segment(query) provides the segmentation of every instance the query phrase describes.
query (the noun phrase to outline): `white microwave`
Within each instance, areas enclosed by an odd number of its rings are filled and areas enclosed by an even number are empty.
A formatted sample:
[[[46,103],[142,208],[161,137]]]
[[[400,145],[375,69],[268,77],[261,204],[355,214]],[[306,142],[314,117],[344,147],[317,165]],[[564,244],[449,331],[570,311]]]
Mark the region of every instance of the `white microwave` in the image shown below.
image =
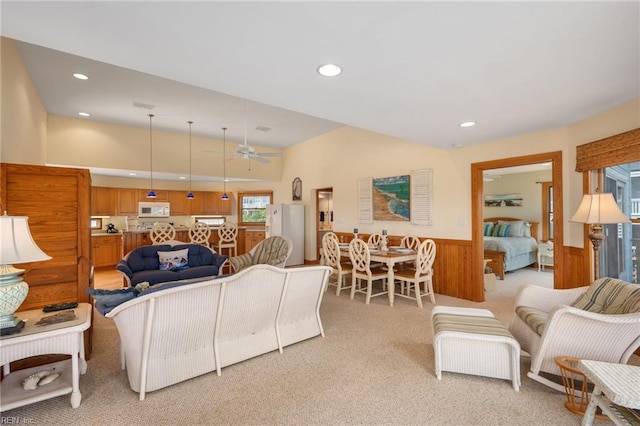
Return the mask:
[[[170,217],[170,203],[166,202],[139,202],[138,207],[138,217],[142,218],[165,217]]]

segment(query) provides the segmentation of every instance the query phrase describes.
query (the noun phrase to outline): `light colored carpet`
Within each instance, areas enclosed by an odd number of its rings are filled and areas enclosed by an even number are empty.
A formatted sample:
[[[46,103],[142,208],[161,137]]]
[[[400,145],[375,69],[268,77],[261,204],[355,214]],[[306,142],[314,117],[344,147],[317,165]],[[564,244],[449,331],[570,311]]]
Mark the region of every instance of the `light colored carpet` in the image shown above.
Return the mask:
[[[395,308],[389,307],[385,297],[374,298],[369,306],[364,304],[364,294],[351,301],[345,292],[339,297],[330,291],[325,296],[321,310],[326,337],[318,337],[285,348],[283,354],[273,352],[223,369],[221,378],[212,373],[173,386],[149,393],[144,401],[138,401],[138,394],[130,390],[126,374],[119,366],[117,330],[111,321],[96,314],[94,325],[94,351],[86,375],[81,377],[82,405],[76,409],[70,408],[68,395],[8,411],[1,415],[39,425],[150,424],[281,425],[578,425],[581,419],[564,409],[565,396],[527,378],[528,358],[521,358],[522,386],[520,392],[514,391],[510,381],[444,372],[441,382],[435,379],[429,321],[432,305],[428,302],[423,310],[408,299],[397,299]],[[513,309],[513,292],[506,279],[480,304],[436,294],[436,302],[443,305],[489,308],[506,325]]]

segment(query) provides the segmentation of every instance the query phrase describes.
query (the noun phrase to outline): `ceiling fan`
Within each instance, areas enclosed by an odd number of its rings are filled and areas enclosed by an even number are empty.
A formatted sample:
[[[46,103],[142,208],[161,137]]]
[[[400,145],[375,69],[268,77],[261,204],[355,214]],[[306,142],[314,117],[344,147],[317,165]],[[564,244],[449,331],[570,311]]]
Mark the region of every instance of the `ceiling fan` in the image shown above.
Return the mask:
[[[232,159],[240,158],[247,159],[253,159],[259,162],[264,163],[268,163],[271,161],[264,157],[282,157],[282,154],[278,153],[274,153],[258,152],[252,147],[247,145],[246,137],[243,145],[238,145],[235,155]]]

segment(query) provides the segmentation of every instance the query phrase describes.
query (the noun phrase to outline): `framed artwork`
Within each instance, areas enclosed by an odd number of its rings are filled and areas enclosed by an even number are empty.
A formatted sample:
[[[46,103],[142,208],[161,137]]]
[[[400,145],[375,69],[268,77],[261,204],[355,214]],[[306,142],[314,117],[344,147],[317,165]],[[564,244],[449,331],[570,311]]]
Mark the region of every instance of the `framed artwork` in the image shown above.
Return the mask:
[[[293,180],[292,185],[292,200],[294,201],[298,201],[302,200],[302,183],[300,178],[298,177],[297,177]]]
[[[521,207],[523,204],[523,198],[522,194],[501,194],[499,195],[485,195],[484,199],[484,203],[485,207]]]
[[[373,220],[400,221],[410,221],[410,194],[409,175],[396,176],[383,178],[375,178],[372,180],[373,216]]]

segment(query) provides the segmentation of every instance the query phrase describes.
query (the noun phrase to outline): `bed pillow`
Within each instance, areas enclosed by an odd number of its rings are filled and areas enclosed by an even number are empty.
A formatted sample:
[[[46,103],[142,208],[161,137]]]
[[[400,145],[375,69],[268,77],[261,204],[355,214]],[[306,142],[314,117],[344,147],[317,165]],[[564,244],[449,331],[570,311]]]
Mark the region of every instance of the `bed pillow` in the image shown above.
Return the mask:
[[[485,222],[484,224],[483,231],[483,235],[486,236],[492,236],[495,225],[495,223],[493,222]]]
[[[525,221],[524,224],[524,232],[523,236],[526,237],[532,237],[531,228],[531,223]]]
[[[509,233],[505,236],[514,237],[524,237],[524,227],[525,229],[524,221],[520,220],[518,221],[498,221],[498,225],[510,225]]]
[[[175,271],[184,269],[188,268],[188,254],[189,248],[184,248],[186,249],[164,252],[158,252],[159,262],[159,269],[162,270]]]
[[[492,236],[497,237],[505,237],[509,236],[509,234],[511,227],[509,224],[498,224],[494,227]]]

